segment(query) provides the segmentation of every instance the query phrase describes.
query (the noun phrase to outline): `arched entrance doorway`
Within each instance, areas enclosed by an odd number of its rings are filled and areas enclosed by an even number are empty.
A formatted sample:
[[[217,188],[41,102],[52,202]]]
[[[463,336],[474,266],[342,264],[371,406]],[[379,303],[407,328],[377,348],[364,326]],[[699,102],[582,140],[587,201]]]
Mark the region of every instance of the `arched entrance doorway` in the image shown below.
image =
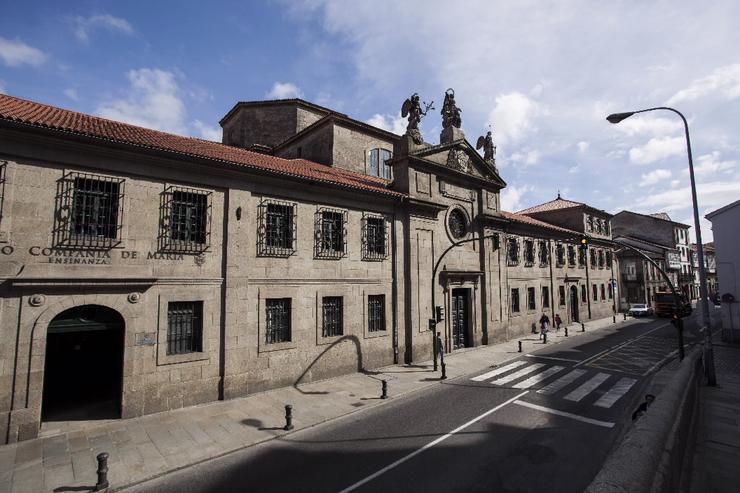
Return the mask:
[[[117,418],[121,416],[124,334],[124,320],[117,311],[100,305],[86,305],[66,310],[56,316],[49,324],[47,332],[42,407],[42,421],[62,421]]]
[[[574,322],[579,322],[578,295],[578,291],[576,286],[570,286],[570,298],[571,320]]]

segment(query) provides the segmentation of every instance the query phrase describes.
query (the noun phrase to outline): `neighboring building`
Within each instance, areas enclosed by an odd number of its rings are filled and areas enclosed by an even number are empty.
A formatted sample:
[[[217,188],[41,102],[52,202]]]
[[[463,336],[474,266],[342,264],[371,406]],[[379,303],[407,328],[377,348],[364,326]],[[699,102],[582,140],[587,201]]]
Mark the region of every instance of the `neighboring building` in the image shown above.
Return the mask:
[[[621,211],[612,218],[614,238],[624,242],[642,251],[655,261],[666,274],[677,291],[690,299],[693,280],[688,233],[690,226],[672,221],[666,213],[659,213],[648,215],[627,211]],[[627,249],[623,249],[618,254],[622,272],[623,296],[620,300],[625,306],[630,303],[653,303],[655,290],[662,291],[670,290],[668,284],[650,263]]]
[[[715,300],[719,292],[714,242],[705,243],[703,252],[704,256],[704,264],[707,283],[707,291],[710,299]],[[691,246],[692,268],[694,273],[694,281],[692,285],[692,290],[694,294],[693,299],[699,299],[699,276],[697,246],[694,242]]]
[[[715,248],[718,285],[718,291],[722,300],[721,308],[723,332],[723,340],[736,342],[740,340],[740,286],[740,236],[740,200],[736,201],[706,215],[707,219],[711,221],[714,239],[713,243]]]
[[[559,312],[564,320],[585,320],[611,315],[614,301],[609,215],[584,204],[560,199],[516,214],[500,210],[500,191],[505,185],[491,157],[483,159],[455,127],[447,127],[436,145],[398,136],[302,100],[239,103],[222,119],[224,144],[178,136],[0,95],[0,338],[0,422],[3,442],[13,442],[37,436],[42,422],[73,419],[126,418],[262,391],[403,361],[409,363],[430,358],[432,333],[429,321],[435,305],[445,306],[448,317],[436,326],[449,351],[505,340],[527,333],[543,313]],[[587,258],[580,258],[577,247],[582,233],[592,238]]]

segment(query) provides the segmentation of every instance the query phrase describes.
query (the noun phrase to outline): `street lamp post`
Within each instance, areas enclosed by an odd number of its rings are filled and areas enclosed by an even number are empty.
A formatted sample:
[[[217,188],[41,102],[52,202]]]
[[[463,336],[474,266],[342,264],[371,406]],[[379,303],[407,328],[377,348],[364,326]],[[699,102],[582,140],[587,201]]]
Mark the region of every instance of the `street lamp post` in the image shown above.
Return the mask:
[[[671,111],[680,116],[684,125],[688,157],[692,199],[699,265],[700,293],[702,308],[702,323],[704,330],[704,363],[709,386],[716,386],[716,377],[711,336],[711,325],[709,312],[708,295],[704,262],[703,244],[701,234],[696,190],[688,123],[683,114],[677,110],[669,107],[655,107],[642,110],[611,114],[606,119],[611,123],[616,124],[635,114],[659,110]]]

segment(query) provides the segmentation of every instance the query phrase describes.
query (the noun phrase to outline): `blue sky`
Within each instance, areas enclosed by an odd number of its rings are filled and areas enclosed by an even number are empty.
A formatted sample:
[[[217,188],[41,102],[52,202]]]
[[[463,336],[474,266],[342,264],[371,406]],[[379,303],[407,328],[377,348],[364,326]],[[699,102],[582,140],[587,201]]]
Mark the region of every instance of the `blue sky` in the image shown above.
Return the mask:
[[[740,1],[640,1],[404,1],[277,0],[266,2],[106,2],[8,2],[0,19],[0,92],[172,132],[220,140],[219,120],[236,101],[297,96],[341,111],[352,117],[402,133],[406,123],[398,115],[402,101],[415,91],[438,108],[421,122],[427,141],[437,143],[441,124],[439,111],[446,88],[454,87],[468,141],[473,142],[492,125],[498,149],[497,162],[508,187],[503,191],[503,206],[514,211],[554,198],[557,194],[613,212],[627,209],[645,213],[667,211],[674,220],[692,224],[685,144],[680,120],[669,112],[655,112],[612,125],[603,120],[608,113],[669,104],[689,118],[702,214],[740,198],[740,32],[732,22],[740,18]],[[712,239],[708,222],[703,221],[704,240]]]

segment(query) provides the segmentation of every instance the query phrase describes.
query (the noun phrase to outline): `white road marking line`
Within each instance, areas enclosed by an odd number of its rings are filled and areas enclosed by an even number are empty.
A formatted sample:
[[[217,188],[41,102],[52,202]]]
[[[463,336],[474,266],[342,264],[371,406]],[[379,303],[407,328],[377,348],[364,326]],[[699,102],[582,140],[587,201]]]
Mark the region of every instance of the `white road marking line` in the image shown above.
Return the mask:
[[[497,380],[490,382],[493,385],[503,385],[519,378],[523,376],[538,370],[546,365],[542,363],[537,363],[528,366],[518,371]]]
[[[612,428],[615,423],[611,422],[602,421],[570,413],[549,408],[541,406],[518,400],[513,403],[526,407],[548,413],[570,418],[575,420],[608,428]]]
[[[578,402],[594,390],[610,377],[610,375],[605,373],[597,373],[596,375],[564,397],[564,399]]]
[[[563,376],[557,380],[551,383],[545,387],[536,392],[545,395],[551,395],[565,387],[574,381],[587,372],[587,370],[580,369],[576,369]]]
[[[476,377],[471,378],[471,380],[476,381],[483,381],[500,374],[505,373],[516,368],[528,363],[525,361],[517,361],[511,364],[501,367],[500,367]]]
[[[553,366],[543,372],[533,376],[525,380],[514,385],[513,388],[517,388],[526,389],[531,387],[536,384],[545,380],[555,374],[561,371],[565,367],[559,366]]]
[[[342,490],[338,493],[347,493],[356,489],[392,469],[414,457],[422,452],[447,439],[498,410],[515,401],[529,392],[525,391],[501,404],[500,404],[440,437],[409,454],[394,462],[373,474]]]
[[[564,358],[546,356],[542,356],[534,354],[527,354],[524,356],[532,358],[550,359],[549,360],[563,361],[579,363],[582,360],[579,360]]]
[[[609,348],[575,365],[576,366],[581,366],[602,356],[604,356],[623,347],[639,340],[647,336],[653,332],[669,325],[670,323],[663,324],[650,330],[644,334],[638,337],[630,339],[611,348]]]
[[[638,381],[632,378],[624,377],[617,382],[610,390],[599,398],[593,405],[604,408],[609,408],[626,393],[627,393],[632,386]]]

